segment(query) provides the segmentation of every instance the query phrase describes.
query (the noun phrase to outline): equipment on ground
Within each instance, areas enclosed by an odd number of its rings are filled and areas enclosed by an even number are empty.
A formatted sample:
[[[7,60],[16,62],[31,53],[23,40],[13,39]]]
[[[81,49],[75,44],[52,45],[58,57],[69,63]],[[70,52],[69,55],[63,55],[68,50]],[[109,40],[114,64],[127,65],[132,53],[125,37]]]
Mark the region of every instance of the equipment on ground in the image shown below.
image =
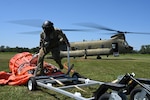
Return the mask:
[[[103,82],[97,81],[83,77],[78,73],[74,72],[72,76],[66,74],[51,76],[43,76],[31,77],[28,82],[28,84],[27,86],[30,91],[33,91],[37,89],[37,87],[42,87],[60,93],[76,100],[128,100],[128,95],[130,96],[131,100],[139,100],[140,97],[140,100],[149,100],[150,98],[150,84],[146,83],[149,82],[150,82],[150,80],[147,80],[143,79],[139,80],[133,77],[132,74],[127,74],[122,77],[122,79],[115,83],[107,82]],[[86,93],[87,93],[86,90],[82,89],[82,87],[88,87],[93,86],[97,85],[98,85],[98,87],[93,94],[93,96],[91,97],[85,97],[80,93],[82,92]],[[80,90],[81,92],[74,92],[70,92],[67,90],[72,88],[76,88]],[[140,86],[140,88],[138,88],[138,91],[136,86]]]
[[[17,85],[25,85],[30,77],[33,76],[35,70],[37,66],[37,64],[38,54],[32,54],[28,52],[21,52],[23,53],[19,53],[15,55],[10,59],[9,63],[9,67],[10,71],[9,73],[4,71],[1,71],[0,74],[0,84]],[[62,74],[62,72],[55,66],[46,62],[44,62],[44,74],[47,75],[53,75]]]

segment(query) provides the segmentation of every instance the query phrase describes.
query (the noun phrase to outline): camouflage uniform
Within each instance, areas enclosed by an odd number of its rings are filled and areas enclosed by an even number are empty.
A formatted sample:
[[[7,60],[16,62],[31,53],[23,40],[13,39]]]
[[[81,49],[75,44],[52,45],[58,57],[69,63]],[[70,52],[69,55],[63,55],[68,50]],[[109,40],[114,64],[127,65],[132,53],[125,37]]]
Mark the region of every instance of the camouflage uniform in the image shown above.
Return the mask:
[[[43,63],[45,55],[49,53],[51,50],[52,56],[58,65],[59,65],[60,69],[63,69],[63,66],[61,62],[60,51],[60,50],[59,46],[60,42],[65,42],[69,47],[70,45],[66,36],[60,29],[54,29],[54,31],[47,35],[46,35],[44,31],[40,34],[40,47],[38,60],[37,65],[38,69],[37,67],[35,74],[44,74],[43,69]]]

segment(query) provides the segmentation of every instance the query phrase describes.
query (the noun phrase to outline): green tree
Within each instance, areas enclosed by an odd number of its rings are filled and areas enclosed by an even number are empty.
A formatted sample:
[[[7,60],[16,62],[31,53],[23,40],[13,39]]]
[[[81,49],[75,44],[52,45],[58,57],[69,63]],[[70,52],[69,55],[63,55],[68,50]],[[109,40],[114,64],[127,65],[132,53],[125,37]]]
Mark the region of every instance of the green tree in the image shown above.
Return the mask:
[[[143,54],[150,54],[150,45],[142,45],[140,51],[139,52]]]

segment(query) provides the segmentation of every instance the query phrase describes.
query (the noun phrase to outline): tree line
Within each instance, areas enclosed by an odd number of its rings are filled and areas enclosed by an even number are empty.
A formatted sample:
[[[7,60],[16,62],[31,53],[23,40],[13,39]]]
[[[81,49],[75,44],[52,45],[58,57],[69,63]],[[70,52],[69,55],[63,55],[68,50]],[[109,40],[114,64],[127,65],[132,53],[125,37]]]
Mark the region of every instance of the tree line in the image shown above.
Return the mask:
[[[150,54],[150,45],[142,45],[140,50],[139,53],[144,54]]]
[[[31,48],[32,49],[24,47],[20,47],[16,46],[17,47],[11,47],[2,45],[1,47],[0,45],[0,52],[19,52],[17,53],[26,52],[30,52],[34,53],[39,51],[39,47]]]
[[[24,52],[30,52],[35,53],[39,51],[39,47],[31,48],[20,47],[16,46],[17,47],[11,47],[2,45],[1,47],[0,45],[0,52],[19,52],[17,53]],[[146,54],[150,54],[150,45],[142,45],[139,51],[135,50],[134,50],[131,52],[129,53],[137,53]]]

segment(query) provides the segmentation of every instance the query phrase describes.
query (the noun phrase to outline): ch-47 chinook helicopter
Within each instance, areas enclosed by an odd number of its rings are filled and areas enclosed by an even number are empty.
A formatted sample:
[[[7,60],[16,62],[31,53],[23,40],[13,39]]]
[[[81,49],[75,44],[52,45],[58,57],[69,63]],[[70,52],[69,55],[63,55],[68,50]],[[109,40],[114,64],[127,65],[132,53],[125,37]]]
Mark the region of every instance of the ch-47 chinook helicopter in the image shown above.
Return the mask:
[[[125,36],[123,32],[118,32],[118,33],[110,37],[112,38],[105,40],[100,40],[102,39],[98,40],[89,41],[77,42],[72,42],[70,43],[71,47],[70,50],[69,54],[70,52],[70,57],[80,57],[84,56],[86,60],[87,56],[97,56],[97,59],[101,59],[101,55],[103,55],[110,56],[108,55],[113,54],[115,57],[120,55],[118,54],[121,53],[125,53],[129,52],[133,50],[133,49],[134,48],[129,45],[128,44],[125,38]],[[62,50],[60,54],[61,54],[61,57],[65,57],[67,56],[67,52],[65,48],[64,50],[62,47]]]
[[[133,49],[133,47],[128,44],[125,37],[125,34],[150,34],[150,33],[136,32],[132,32],[122,31],[116,30],[102,26],[97,24],[91,23],[81,23],[83,24],[78,24],[78,25],[90,28],[94,28],[95,29],[109,31],[114,32],[110,34],[113,34],[110,39],[104,40],[100,40],[102,39],[98,40],[89,41],[77,42],[73,42],[71,43],[71,47],[70,56],[75,57],[79,57],[84,56],[86,60],[87,56],[97,56],[97,59],[101,59],[101,55],[106,55],[107,57],[111,54],[112,54],[116,57],[119,56],[119,53],[127,53],[132,51]],[[66,57],[67,53],[67,52],[63,50],[62,52],[61,50],[61,55],[62,57]]]

